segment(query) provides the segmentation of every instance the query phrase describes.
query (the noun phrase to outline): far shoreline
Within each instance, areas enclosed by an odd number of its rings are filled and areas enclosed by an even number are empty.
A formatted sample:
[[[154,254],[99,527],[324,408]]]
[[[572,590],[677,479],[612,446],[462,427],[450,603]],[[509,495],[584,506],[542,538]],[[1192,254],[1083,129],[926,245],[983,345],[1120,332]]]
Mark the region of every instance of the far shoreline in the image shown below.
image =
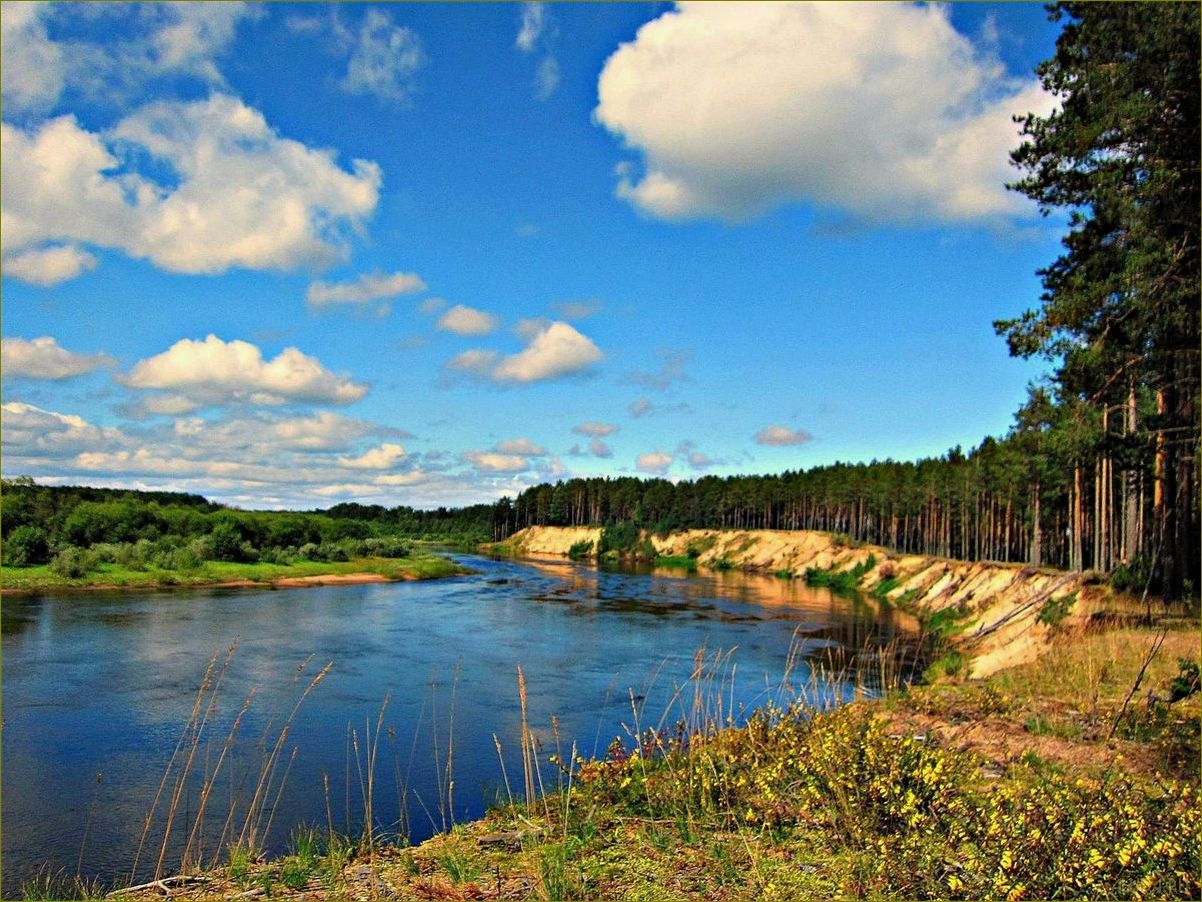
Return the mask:
[[[191,579],[174,571],[134,571],[147,579],[126,582],[108,581],[104,572],[96,573],[93,581],[68,581],[60,577],[37,579],[26,585],[8,585],[17,568],[3,568],[4,581],[0,586],[0,599],[59,594],[206,589],[283,589],[346,585],[361,585],[419,581],[464,575],[473,572],[447,557],[430,555],[411,559],[363,559],[332,566],[327,564],[317,572],[304,572],[310,568],[279,565],[280,572],[254,576],[210,574],[212,578]],[[237,570],[239,565],[229,565],[229,569]],[[245,565],[243,569],[250,569],[257,565]]]

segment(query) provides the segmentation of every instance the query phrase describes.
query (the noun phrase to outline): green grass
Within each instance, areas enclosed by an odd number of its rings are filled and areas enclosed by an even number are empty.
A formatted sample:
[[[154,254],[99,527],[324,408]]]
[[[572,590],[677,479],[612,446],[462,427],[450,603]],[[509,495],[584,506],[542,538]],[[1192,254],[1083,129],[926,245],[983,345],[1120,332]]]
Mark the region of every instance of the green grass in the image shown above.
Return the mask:
[[[443,577],[465,572],[461,567],[445,557],[419,552],[407,558],[362,558],[345,562],[299,561],[293,564],[206,562],[197,568],[185,571],[166,570],[157,568],[135,569],[112,563],[101,563],[81,577],[64,577],[52,571],[48,565],[29,567],[0,567],[0,585],[6,590],[41,590],[104,587],[129,588],[144,587],[199,586],[225,582],[246,581],[269,583],[278,579],[363,573],[379,574],[390,579],[427,579]]]

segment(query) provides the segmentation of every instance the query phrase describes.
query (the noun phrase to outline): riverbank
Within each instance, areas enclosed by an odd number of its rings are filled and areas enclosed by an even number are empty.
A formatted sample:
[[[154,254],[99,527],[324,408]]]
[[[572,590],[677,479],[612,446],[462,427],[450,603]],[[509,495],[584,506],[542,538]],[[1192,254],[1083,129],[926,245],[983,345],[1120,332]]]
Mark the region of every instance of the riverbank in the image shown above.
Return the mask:
[[[662,536],[644,532],[640,541],[663,562],[691,564],[718,571],[736,568],[792,579],[805,578],[808,571],[843,588],[852,588],[870,599],[900,608],[939,632],[951,651],[939,667],[979,678],[1037,658],[1057,635],[1102,620],[1129,620],[1145,611],[1137,599],[1113,591],[1100,577],[1006,563],[962,561],[923,555],[901,554],[833,534],[810,531],[756,530],[685,530]],[[603,540],[601,527],[529,527],[494,547],[499,553],[594,557]]]
[[[110,563],[101,563],[81,577],[66,577],[52,571],[49,566],[21,567],[0,567],[0,591],[5,597],[54,591],[106,591],[136,589],[269,587],[288,588],[340,584],[375,583],[442,578],[470,572],[443,555],[416,553],[403,558],[366,557],[342,562],[299,561],[291,564],[218,562],[208,561],[191,570],[137,569]]]
[[[1153,628],[1063,633],[1053,641],[1055,653],[981,679],[913,688],[811,717],[797,710],[770,710],[741,729],[701,729],[683,746],[672,732],[644,735],[641,746],[614,746],[601,761],[538,758],[528,774],[513,774],[501,802],[488,816],[410,848],[388,841],[347,840],[321,829],[296,836],[290,856],[263,862],[235,850],[229,865],[122,896],[127,898],[238,899],[256,898],[551,899],[785,899],[826,897],[947,898],[1198,898],[1201,820],[1198,813],[1199,697],[1196,688],[1197,644],[1197,623],[1176,622]],[[524,805],[522,782],[547,788],[546,796]]]

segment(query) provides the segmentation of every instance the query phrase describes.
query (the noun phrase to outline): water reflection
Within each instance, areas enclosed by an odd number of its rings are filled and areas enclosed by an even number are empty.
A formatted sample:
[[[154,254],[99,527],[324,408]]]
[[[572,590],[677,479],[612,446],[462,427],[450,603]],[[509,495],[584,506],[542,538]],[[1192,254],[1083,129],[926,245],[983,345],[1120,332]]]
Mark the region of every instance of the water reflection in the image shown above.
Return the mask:
[[[516,666],[525,668],[531,724],[548,750],[553,750],[551,715],[558,716],[560,744],[594,755],[634,724],[670,723],[687,713],[696,650],[720,661],[710,683],[725,714],[750,709],[778,695],[792,653],[792,680],[830,702],[851,693],[853,678],[817,680],[813,665],[828,658],[835,671],[851,661],[851,652],[905,633],[909,626],[894,615],[789,581],[754,576],[604,567],[553,560],[518,562],[471,557],[472,576],[433,582],[311,588],[291,591],[215,590],[60,595],[6,600],[0,608],[3,649],[3,895],[11,898],[43,861],[74,871],[97,773],[104,775],[84,854],[84,876],[127,877],[147,807],[190,710],[208,658],[239,640],[197,756],[197,775],[212,767],[246,693],[257,692],[222,776],[219,824],[230,805],[244,804],[263,756],[298,690],[297,664],[313,656],[304,680],[327,660],[335,667],[298,713],[285,752],[297,751],[273,818],[272,847],[280,848],[290,826],[326,820],[327,800],[336,821],[354,825],[362,816],[352,748],[389,696],[380,751],[380,786],[374,808],[382,826],[409,821],[416,841],[439,827],[436,752],[453,740],[456,759],[454,817],[478,817],[503,783],[493,736],[503,745],[508,772],[520,773]]]

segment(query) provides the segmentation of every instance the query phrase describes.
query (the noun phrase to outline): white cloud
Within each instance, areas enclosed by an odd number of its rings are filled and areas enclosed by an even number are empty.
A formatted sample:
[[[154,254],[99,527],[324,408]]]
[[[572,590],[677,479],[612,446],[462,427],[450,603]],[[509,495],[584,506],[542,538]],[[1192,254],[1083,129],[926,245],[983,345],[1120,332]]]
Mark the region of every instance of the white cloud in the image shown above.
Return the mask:
[[[393,443],[383,443],[379,447],[373,448],[356,457],[340,456],[339,463],[345,467],[355,469],[384,470],[393,468],[405,460],[408,456],[403,446]]]
[[[546,9],[542,2],[524,2],[521,6],[519,31],[516,40],[516,46],[524,52],[528,53],[534,50],[546,24]]]
[[[1027,207],[1003,186],[1010,175],[1008,153],[1020,140],[1012,114],[1049,111],[1052,102],[1033,79],[1008,79],[1002,65],[952,28],[944,5],[803,3],[682,3],[644,26],[608,59],[600,76],[596,119],[643,157],[643,174],[636,178],[629,163],[619,168],[618,194],[651,215],[669,219],[707,217],[740,221],[786,201],[804,201],[872,220],[897,222],[923,218],[958,221],[1010,215]]]
[[[577,434],[596,437],[603,437],[616,433],[619,429],[618,425],[608,423],[594,422],[590,421],[574,426],[571,431]]]
[[[7,110],[38,111],[50,108],[62,92],[65,80],[62,48],[48,38],[42,14],[48,11],[50,5],[39,2],[14,2],[8,0],[0,4],[0,96]]]
[[[377,164],[355,159],[349,172],[336,165],[332,152],[312,149],[277,134],[258,111],[227,95],[215,94],[202,102],[155,102],[122,119],[111,131],[100,135],[83,129],[71,115],[49,120],[28,131],[0,122],[0,223],[6,256],[60,241],[109,247],[177,273],[221,273],[232,267],[282,269],[330,263],[344,253],[348,231],[357,230],[377,206],[381,176]],[[149,156],[175,176],[167,184],[135,172],[140,154]]]
[[[377,9],[369,9],[365,15],[354,43],[342,87],[350,93],[371,95],[400,104],[408,103],[414,92],[413,76],[427,61],[419,37],[413,30],[395,24],[388,14]]]
[[[772,446],[785,446],[805,444],[811,440],[812,436],[802,429],[792,430],[780,425],[770,425],[758,431],[754,438],[756,444]]]
[[[636,467],[639,471],[662,475],[668,470],[674,459],[673,455],[656,451],[638,455],[636,462]]]
[[[171,394],[173,395],[155,395],[142,399],[137,406],[126,415],[139,417],[147,415],[154,416],[175,416],[195,412],[205,405],[201,402],[183,395]]]
[[[639,418],[651,412],[654,408],[654,404],[646,397],[638,397],[629,405],[628,410],[629,415],[634,418]]]
[[[22,376],[35,379],[58,380],[82,375],[113,364],[112,358],[103,354],[77,354],[62,348],[53,337],[44,336],[29,340],[18,338],[5,338],[0,341],[0,368],[5,376]]]
[[[443,309],[446,305],[446,300],[440,297],[431,297],[422,301],[418,306],[418,312],[424,315],[432,315]]]
[[[98,447],[118,448],[127,444],[127,437],[119,430],[108,427],[98,427],[76,415],[48,411],[26,403],[13,401],[2,404],[2,426],[0,440],[4,445],[6,463],[11,465],[13,458],[28,458],[59,457]]]
[[[289,402],[308,402],[344,405],[362,399],[369,387],[328,371],[318,360],[290,346],[266,362],[258,346],[239,340],[226,342],[212,334],[202,340],[182,339],[160,354],[137,363],[122,382],[134,388],[166,390],[209,404],[248,402],[256,404],[279,404]]]
[[[594,437],[589,441],[588,446],[589,453],[598,458],[612,458],[613,454],[612,449],[603,441],[599,437]]]
[[[363,275],[349,281],[329,283],[320,280],[312,282],[307,289],[306,300],[311,306],[318,307],[336,304],[365,304],[373,301],[389,299],[401,294],[420,292],[426,289],[426,283],[416,274],[397,272],[389,274],[377,272]]]
[[[97,261],[93,255],[72,245],[61,245],[29,250],[20,253],[4,255],[0,264],[5,275],[44,287],[50,287],[72,279],[95,267]]]
[[[529,462],[524,456],[511,454],[475,451],[469,451],[462,454],[461,459],[478,470],[492,472],[520,472],[529,469]]]
[[[437,328],[460,335],[482,335],[487,334],[495,329],[498,323],[498,318],[491,314],[463,305],[455,305],[446,311],[436,322]]]
[[[153,4],[97,4],[86,9],[88,18],[109,21],[109,38],[102,44],[78,37],[53,41],[48,35],[47,22],[61,21],[69,26],[85,14],[72,4],[5,2],[1,5],[0,76],[4,106],[10,111],[39,113],[51,109],[68,86],[109,104],[146,91],[155,78],[187,76],[209,86],[225,84],[214,60],[231,45],[240,20],[261,14],[257,6],[239,2],[188,2]]]
[[[494,446],[494,450],[503,454],[517,455],[538,457],[547,455],[547,449],[525,438],[518,438],[499,442]]]
[[[502,381],[526,383],[556,378],[581,372],[604,357],[603,353],[591,340],[566,323],[554,321],[534,337],[522,352],[504,358],[493,372],[493,378]]]

